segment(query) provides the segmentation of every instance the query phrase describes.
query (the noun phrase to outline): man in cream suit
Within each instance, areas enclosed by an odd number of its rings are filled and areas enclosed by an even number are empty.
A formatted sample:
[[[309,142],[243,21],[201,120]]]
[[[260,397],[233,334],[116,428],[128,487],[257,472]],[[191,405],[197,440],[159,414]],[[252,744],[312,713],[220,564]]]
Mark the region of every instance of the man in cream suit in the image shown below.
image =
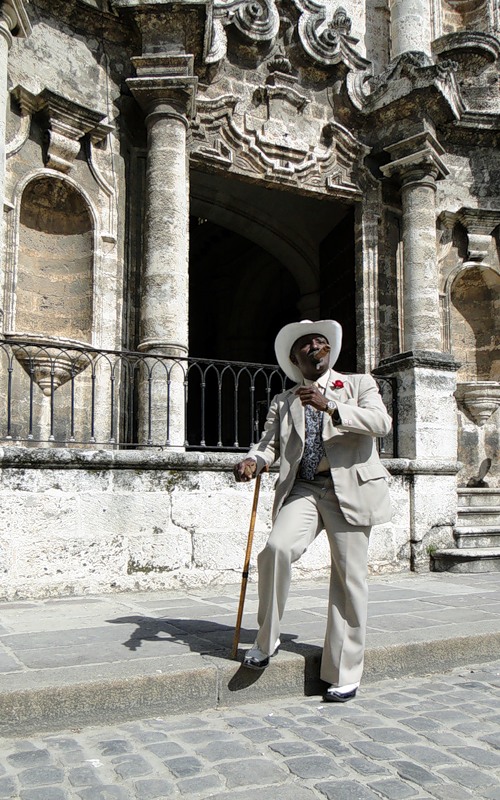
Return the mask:
[[[371,375],[343,375],[332,370],[340,352],[342,333],[340,325],[332,320],[304,321],[284,326],[276,338],[275,349],[279,366],[297,385],[273,398],[261,439],[234,468],[236,481],[247,481],[279,459],[280,465],[273,511],[273,527],[267,543],[258,558],[259,584],[258,634],[254,646],[245,654],[244,665],[253,669],[264,669],[278,652],[280,627],[291,579],[291,566],[306,550],[323,528],[327,531],[331,551],[331,569],[328,617],[320,676],[329,686],[324,696],[325,701],[344,702],[355,696],[362,675],[367,612],[367,552],[371,525],[389,521],[391,512],[387,481],[388,473],[378,457],[376,438],[388,435],[392,423]]]

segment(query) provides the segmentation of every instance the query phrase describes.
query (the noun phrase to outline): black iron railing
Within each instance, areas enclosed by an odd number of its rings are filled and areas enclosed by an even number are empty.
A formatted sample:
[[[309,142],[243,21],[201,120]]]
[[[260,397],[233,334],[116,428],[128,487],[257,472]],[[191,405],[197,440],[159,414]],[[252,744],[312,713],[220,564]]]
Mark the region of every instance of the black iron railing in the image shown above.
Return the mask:
[[[270,365],[188,358],[174,358],[131,351],[115,351],[85,347],[73,342],[37,337],[22,339],[10,337],[0,340],[0,395],[3,399],[0,417],[0,441],[29,446],[111,447],[120,448],[181,446],[191,450],[243,451],[259,438],[272,397],[291,384],[276,365]],[[378,379],[385,402],[394,418],[397,412],[394,388],[390,378]],[[397,455],[394,444],[397,438],[395,433],[379,444],[383,455]]]

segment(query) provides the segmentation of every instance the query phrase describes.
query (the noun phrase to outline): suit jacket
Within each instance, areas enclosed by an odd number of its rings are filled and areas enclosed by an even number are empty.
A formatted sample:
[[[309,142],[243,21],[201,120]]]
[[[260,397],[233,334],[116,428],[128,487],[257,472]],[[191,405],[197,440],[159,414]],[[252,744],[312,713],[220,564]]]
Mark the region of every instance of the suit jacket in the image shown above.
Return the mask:
[[[387,436],[392,424],[374,379],[368,374],[344,375],[331,370],[324,398],[336,401],[341,424],[335,424],[329,414],[323,414],[323,442],[340,508],[349,524],[367,526],[388,521],[392,515],[387,480],[389,473],[380,461],[376,446],[376,437]],[[304,448],[305,430],[305,411],[296,393],[299,383],[290,389],[275,396],[270,407],[261,439],[247,454],[256,459],[258,472],[280,459],[279,477],[276,486],[273,514],[274,519],[291,490],[297,475]],[[343,382],[343,388],[333,388],[336,380]]]

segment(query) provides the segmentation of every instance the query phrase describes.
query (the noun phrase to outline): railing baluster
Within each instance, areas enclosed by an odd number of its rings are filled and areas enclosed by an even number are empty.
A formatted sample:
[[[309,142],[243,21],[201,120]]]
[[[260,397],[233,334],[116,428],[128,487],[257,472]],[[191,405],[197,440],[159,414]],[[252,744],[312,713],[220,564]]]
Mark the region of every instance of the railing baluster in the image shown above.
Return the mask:
[[[74,408],[75,392],[74,379],[75,377],[74,372],[74,368],[72,368],[71,379],[71,383],[70,410],[70,441],[73,442],[75,441],[75,412]]]
[[[114,365],[110,375],[110,428],[110,432],[109,443],[114,444],[115,442],[114,432],[115,420],[115,406],[114,408],[115,400],[115,384]]]
[[[12,439],[11,432],[11,420],[12,398],[12,374],[13,370],[12,359],[12,354],[8,358],[8,375],[7,398],[7,428],[6,439]]]
[[[217,396],[218,416],[218,429],[217,446],[220,450],[222,447],[222,378],[220,374],[218,376],[218,392]]]
[[[33,440],[33,408],[34,400],[33,396],[34,380],[34,366],[32,360],[30,359],[30,380],[29,403],[29,421],[28,436],[28,440]]]
[[[54,420],[55,390],[54,382],[55,370],[54,359],[51,359],[50,382],[50,430],[49,441],[55,441],[54,432]]]
[[[200,412],[201,416],[200,424],[201,432],[201,441],[200,443],[202,447],[206,447],[205,421],[205,396],[206,386],[205,377],[206,373],[204,371],[202,381],[200,386],[201,390]]]

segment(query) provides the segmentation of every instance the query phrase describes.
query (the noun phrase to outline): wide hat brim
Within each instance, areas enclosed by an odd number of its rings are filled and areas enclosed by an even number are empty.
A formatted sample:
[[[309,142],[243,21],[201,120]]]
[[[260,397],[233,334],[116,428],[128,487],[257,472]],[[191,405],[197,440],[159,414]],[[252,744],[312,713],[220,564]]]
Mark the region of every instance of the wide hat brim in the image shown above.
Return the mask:
[[[330,353],[329,365],[331,369],[339,357],[342,341],[342,329],[340,324],[333,320],[321,320],[317,321],[304,320],[288,324],[279,331],[275,341],[275,352],[278,363],[283,372],[296,383],[302,383],[303,377],[298,367],[290,361],[290,352],[293,345],[302,336],[315,333],[324,336],[327,340],[331,348]]]

